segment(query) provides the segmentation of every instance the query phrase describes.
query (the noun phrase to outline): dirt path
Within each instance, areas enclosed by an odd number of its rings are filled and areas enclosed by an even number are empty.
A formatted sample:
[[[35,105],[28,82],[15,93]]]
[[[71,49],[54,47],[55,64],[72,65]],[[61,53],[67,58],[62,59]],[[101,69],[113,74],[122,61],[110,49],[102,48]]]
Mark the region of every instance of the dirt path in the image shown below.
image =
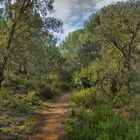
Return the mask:
[[[69,94],[67,93],[62,95],[56,99],[52,101],[49,101],[49,109],[43,112],[42,117],[41,115],[40,121],[38,125],[35,129],[32,135],[32,136],[29,137],[28,140],[61,140],[61,138],[64,134],[64,130],[67,114],[67,113],[69,106],[68,102]]]

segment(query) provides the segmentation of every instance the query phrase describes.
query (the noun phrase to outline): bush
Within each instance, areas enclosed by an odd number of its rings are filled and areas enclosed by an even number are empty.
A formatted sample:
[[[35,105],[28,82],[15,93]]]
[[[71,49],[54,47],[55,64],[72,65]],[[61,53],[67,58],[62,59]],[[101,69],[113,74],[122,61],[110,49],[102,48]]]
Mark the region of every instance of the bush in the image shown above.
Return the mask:
[[[40,111],[41,108],[46,107],[46,105],[37,95],[35,91],[31,91],[26,94],[14,94],[8,90],[1,90],[0,93],[0,115],[1,113],[0,120],[0,139],[2,135],[3,136],[8,137],[11,139],[19,139],[25,135],[34,124],[35,122],[34,118],[37,114],[36,113]]]
[[[38,96],[37,95],[35,91],[31,91],[27,93],[25,97],[27,102],[29,102],[33,105],[37,105],[41,102],[38,101],[40,101]]]
[[[138,140],[140,136],[139,131],[140,133],[140,119],[135,115],[131,114],[130,116],[128,115],[123,115],[127,113],[126,110],[122,110],[122,112],[118,112],[117,108],[118,109],[126,108],[127,108],[128,113],[134,112],[132,113],[134,113],[138,111],[139,110],[131,110],[133,109],[135,105],[132,101],[129,95],[130,94],[126,94],[127,89],[123,88],[117,96],[115,96],[108,94],[102,94],[98,91],[92,88],[88,89],[79,91],[75,91],[72,95],[71,99],[75,106],[75,116],[73,117],[70,116],[70,119],[68,119],[66,127],[67,136],[69,140]],[[119,105],[119,108],[117,107],[116,109],[116,105]]]
[[[89,88],[96,85],[97,79],[97,74],[94,70],[94,65],[92,65],[86,68],[80,70],[82,71],[76,72],[75,72],[73,76],[73,80],[74,84],[78,87],[87,88]]]
[[[30,79],[28,76],[23,75],[19,75],[15,76],[16,75],[12,75],[8,77],[7,77],[3,83],[3,88],[6,88],[11,90],[12,91],[14,92],[12,93],[27,93],[32,90],[36,90],[35,83],[35,81]]]
[[[73,124],[71,124],[72,120],[71,122],[67,122],[67,125],[66,130],[69,140],[138,140],[140,136],[139,132],[140,130],[140,120],[130,120],[126,118],[124,118],[118,115],[114,112],[113,112],[111,107],[107,105],[102,105],[90,111],[85,111],[77,115],[77,122],[76,122]]]
[[[61,87],[60,86],[59,82],[60,80],[60,76],[57,74],[49,74],[46,79],[47,83],[49,83],[52,87],[57,88]]]
[[[98,90],[93,88],[88,88],[90,89],[84,89],[79,91],[75,91],[72,95],[71,97],[71,101],[75,103],[77,106],[81,106],[87,108],[93,108],[94,106],[106,103],[109,101],[108,96],[103,94],[100,94]]]
[[[55,88],[50,85],[48,85],[44,83],[39,83],[38,88],[39,86],[39,91],[38,92],[39,96],[40,96],[47,99],[51,99],[56,96],[60,94],[60,91],[59,90]]]
[[[62,91],[68,91],[72,90],[73,86],[74,85],[70,82],[66,82],[62,81],[60,83],[60,87]]]

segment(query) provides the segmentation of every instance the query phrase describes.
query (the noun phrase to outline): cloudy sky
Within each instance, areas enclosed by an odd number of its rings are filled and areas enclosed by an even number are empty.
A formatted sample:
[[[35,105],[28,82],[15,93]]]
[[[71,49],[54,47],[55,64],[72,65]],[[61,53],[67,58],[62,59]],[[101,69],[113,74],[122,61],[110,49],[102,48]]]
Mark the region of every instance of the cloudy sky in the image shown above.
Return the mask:
[[[81,28],[85,20],[87,20],[90,15],[95,12],[96,12],[104,6],[108,6],[106,5],[120,1],[127,1],[125,0],[55,0],[54,7],[55,11],[56,12],[52,15],[62,20],[64,24],[64,33],[60,36],[61,40],[65,38],[68,34],[69,33],[79,28]]]

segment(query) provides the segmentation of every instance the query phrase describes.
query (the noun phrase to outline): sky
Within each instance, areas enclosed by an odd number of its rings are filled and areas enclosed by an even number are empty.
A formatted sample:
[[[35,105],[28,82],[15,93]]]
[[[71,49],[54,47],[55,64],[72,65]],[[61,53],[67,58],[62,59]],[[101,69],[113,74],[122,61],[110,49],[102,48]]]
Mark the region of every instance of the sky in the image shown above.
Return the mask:
[[[102,8],[103,7],[109,5],[109,4],[118,2],[123,1],[128,1],[126,0],[55,0],[54,5],[55,12],[51,15],[57,18],[62,20],[64,25],[63,24],[64,33],[60,35],[59,34],[60,39],[59,43],[71,32],[72,32],[82,27],[84,23],[84,21],[88,19],[91,14],[96,12]]]

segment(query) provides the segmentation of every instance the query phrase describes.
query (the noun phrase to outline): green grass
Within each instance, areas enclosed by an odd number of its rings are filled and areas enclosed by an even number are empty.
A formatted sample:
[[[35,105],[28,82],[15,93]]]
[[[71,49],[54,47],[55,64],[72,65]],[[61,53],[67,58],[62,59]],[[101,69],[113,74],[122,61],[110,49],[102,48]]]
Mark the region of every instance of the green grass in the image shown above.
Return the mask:
[[[11,93],[8,91],[1,91],[0,94],[0,134],[0,138],[5,139],[7,139],[3,137],[6,137],[11,138],[16,140],[18,137],[18,139],[24,137],[29,133],[31,128],[35,125],[37,120],[36,121],[37,114],[38,116],[41,110],[42,109],[47,107],[47,104],[44,102],[37,96],[36,95],[34,91],[30,91],[29,93],[25,94],[15,94]]]

